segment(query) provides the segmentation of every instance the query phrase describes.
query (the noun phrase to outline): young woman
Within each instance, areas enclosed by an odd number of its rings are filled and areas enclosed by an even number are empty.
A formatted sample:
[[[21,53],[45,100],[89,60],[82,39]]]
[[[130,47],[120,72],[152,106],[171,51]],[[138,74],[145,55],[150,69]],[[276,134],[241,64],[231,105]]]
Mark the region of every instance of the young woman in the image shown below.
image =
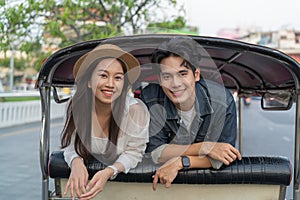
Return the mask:
[[[62,133],[61,144],[64,149],[64,154],[65,160],[71,169],[71,173],[64,192],[70,191],[72,198],[76,195],[82,199],[90,199],[94,197],[102,191],[108,179],[114,179],[118,173],[122,172],[126,173],[132,168],[136,167],[137,163],[141,161],[148,141],[148,134],[149,114],[147,108],[141,101],[130,96],[128,93],[130,86],[139,76],[140,70],[139,62],[130,54],[124,51],[117,46],[109,44],[103,44],[84,55],[76,62],[73,71],[77,88],[75,93],[68,106],[67,111],[66,123]],[[98,159],[108,167],[96,173],[88,183],[88,173],[85,164],[92,157]]]

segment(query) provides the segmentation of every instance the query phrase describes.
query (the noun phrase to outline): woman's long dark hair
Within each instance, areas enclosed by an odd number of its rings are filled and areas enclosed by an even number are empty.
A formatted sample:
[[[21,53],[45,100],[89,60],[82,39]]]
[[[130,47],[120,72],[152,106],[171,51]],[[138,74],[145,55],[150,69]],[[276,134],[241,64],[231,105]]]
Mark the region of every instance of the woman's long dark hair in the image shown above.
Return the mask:
[[[76,91],[74,95],[70,101],[67,107],[67,111],[66,120],[64,127],[61,134],[61,147],[64,148],[70,145],[72,137],[75,137],[74,143],[74,147],[77,154],[84,159],[85,163],[91,156],[91,145],[92,123],[92,106],[94,106],[95,97],[93,93],[91,88],[88,87],[88,83],[90,80],[93,72],[98,63],[105,58],[101,58],[94,61],[82,76],[77,77],[77,87]],[[122,91],[119,97],[112,102],[112,115],[110,119],[109,126],[109,141],[106,147],[106,153],[111,145],[117,145],[118,135],[120,128],[119,126],[121,123],[125,107],[125,100],[128,90],[129,86],[129,82],[126,74],[127,70],[126,66],[121,60],[117,59],[121,64],[124,72],[124,83]]]

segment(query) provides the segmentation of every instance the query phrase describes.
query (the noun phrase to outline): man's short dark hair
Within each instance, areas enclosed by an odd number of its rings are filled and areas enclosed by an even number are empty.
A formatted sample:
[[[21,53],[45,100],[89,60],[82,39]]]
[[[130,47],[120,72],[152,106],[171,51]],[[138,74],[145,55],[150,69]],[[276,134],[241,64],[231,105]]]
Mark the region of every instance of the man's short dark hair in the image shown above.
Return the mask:
[[[189,67],[194,73],[197,67],[199,67],[199,62],[201,58],[201,54],[199,50],[199,45],[197,42],[190,38],[186,37],[176,37],[164,42],[153,52],[152,57],[151,59],[152,63],[156,63],[160,64],[163,59],[172,56],[179,57],[183,58],[186,63],[187,63],[186,67]]]

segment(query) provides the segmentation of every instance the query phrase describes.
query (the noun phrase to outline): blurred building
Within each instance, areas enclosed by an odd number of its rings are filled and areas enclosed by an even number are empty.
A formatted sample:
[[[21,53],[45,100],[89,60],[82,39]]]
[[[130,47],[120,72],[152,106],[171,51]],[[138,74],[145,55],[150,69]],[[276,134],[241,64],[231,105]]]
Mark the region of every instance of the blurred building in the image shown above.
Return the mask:
[[[300,32],[292,29],[282,29],[274,31],[265,31],[246,29],[242,29],[236,28],[238,29],[221,29],[217,34],[218,37],[220,37],[237,40],[242,41],[249,43],[261,45],[276,49],[281,51],[291,56],[300,63]]]

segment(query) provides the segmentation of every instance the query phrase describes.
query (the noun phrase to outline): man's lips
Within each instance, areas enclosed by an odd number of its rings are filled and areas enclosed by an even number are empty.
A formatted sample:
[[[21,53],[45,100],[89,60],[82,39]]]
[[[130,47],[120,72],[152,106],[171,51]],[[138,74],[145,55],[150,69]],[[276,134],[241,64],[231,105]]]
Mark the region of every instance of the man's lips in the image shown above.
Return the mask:
[[[170,90],[170,91],[172,95],[176,97],[180,96],[184,93],[185,89],[180,89],[182,90],[172,90],[174,91]]]

